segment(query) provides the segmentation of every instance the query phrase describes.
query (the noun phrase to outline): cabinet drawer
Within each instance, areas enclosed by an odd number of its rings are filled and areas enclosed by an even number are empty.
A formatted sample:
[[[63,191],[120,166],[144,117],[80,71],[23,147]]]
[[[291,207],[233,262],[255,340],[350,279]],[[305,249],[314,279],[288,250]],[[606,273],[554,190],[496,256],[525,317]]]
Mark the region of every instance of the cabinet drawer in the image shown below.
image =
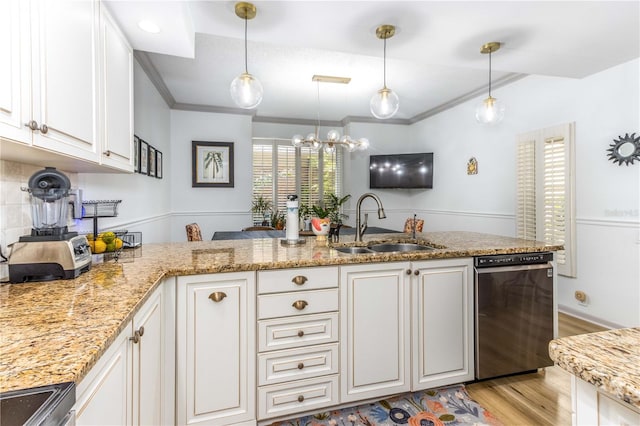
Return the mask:
[[[258,296],[258,319],[262,319],[311,314],[334,311],[338,311],[338,289],[283,293],[262,295]],[[294,304],[298,304],[298,308],[294,307]]]
[[[305,379],[338,373],[338,343],[326,345],[314,346],[303,348],[265,353],[258,356],[258,386],[268,385],[295,380]]]
[[[262,419],[306,411],[319,407],[325,407],[338,404],[338,375],[318,378],[294,382],[262,387],[258,388],[258,419]]]
[[[304,346],[334,342],[338,341],[338,316],[337,312],[314,315],[306,315],[293,318],[282,318],[258,321],[258,351],[261,352],[273,350],[286,349]]]
[[[316,267],[312,268],[302,268],[278,270],[262,271],[258,271],[258,294],[264,294],[282,292],[290,292],[300,290],[311,290],[337,287],[339,274],[337,267]]]

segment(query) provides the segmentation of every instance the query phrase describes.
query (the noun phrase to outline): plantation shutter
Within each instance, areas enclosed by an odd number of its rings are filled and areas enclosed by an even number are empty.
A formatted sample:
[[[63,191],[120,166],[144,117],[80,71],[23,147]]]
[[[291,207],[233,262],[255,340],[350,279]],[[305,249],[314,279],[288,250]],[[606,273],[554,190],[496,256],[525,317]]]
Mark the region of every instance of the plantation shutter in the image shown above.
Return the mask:
[[[271,202],[273,199],[274,188],[273,173],[274,167],[273,146],[271,142],[261,142],[253,144],[252,176],[253,190],[253,199],[260,195]],[[253,224],[259,225],[265,218],[260,214],[252,213]]]
[[[295,148],[289,143],[285,143],[280,140],[277,144],[277,176],[274,200],[274,212],[276,208],[280,214],[286,214],[286,207],[287,195],[296,193],[296,181],[295,177],[296,163],[296,155]]]
[[[517,212],[516,219],[517,229],[516,236],[520,238],[534,240],[536,239],[536,187],[535,183],[536,179],[535,168],[535,136],[530,134],[520,136],[517,147]]]
[[[542,130],[543,154],[543,181],[540,193],[543,201],[542,221],[543,229],[538,233],[543,241],[553,244],[562,244],[566,248],[557,253],[558,272],[564,276],[576,277],[575,256],[575,211],[574,188],[575,184],[574,149],[574,124],[566,124]]]

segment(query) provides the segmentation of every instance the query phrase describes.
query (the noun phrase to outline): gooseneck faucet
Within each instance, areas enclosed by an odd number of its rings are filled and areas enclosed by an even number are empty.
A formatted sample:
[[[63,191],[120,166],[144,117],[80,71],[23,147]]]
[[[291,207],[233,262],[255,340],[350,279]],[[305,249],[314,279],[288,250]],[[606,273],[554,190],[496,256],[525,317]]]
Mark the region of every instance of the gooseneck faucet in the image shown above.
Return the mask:
[[[365,214],[364,223],[361,224],[361,206],[363,201],[367,198],[371,198],[375,200],[378,206],[378,215],[379,219],[383,219],[387,217],[386,216],[382,203],[378,196],[372,193],[365,193],[358,199],[356,209],[356,232],[355,241],[359,242],[362,241],[362,237],[367,228],[367,224],[368,214]]]

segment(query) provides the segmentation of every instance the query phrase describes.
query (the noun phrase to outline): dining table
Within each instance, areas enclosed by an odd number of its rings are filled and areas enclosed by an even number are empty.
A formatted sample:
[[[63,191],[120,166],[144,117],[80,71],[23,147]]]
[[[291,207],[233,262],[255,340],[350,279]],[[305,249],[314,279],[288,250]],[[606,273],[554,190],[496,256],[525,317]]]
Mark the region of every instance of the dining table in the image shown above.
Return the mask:
[[[253,231],[215,231],[212,237],[212,240],[226,240],[249,239],[276,238],[286,238],[286,230],[255,230]],[[369,234],[380,233],[399,233],[400,231],[377,227],[369,227],[365,232]],[[339,236],[355,236],[355,228],[348,228],[342,227],[339,232]],[[299,236],[313,236],[314,234],[310,231],[301,231]]]

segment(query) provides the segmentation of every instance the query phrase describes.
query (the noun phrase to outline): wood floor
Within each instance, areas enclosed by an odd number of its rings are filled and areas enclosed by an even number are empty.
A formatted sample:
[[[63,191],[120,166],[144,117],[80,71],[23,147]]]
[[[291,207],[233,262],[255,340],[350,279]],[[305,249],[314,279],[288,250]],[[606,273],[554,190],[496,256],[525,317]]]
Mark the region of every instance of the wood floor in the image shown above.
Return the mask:
[[[507,426],[545,426],[571,425],[571,411],[570,374],[556,366],[540,369],[537,373],[525,374],[489,380],[468,384],[466,388],[470,396],[493,414]],[[562,337],[605,330],[603,327],[560,313],[558,320],[558,335]]]

